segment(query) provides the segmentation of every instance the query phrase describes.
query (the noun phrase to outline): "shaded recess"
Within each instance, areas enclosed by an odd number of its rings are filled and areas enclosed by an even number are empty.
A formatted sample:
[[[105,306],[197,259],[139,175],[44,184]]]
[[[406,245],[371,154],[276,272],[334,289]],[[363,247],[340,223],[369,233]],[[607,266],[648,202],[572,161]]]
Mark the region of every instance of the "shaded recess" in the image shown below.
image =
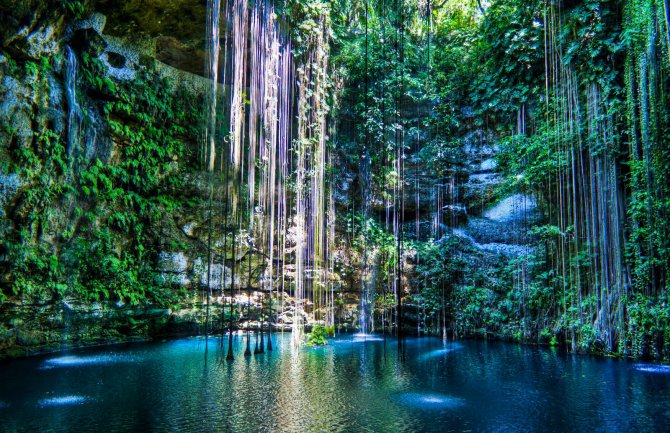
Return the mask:
[[[155,45],[155,56],[159,61],[179,69],[199,75],[204,75],[205,56],[205,42],[206,0],[154,0],[150,2],[139,0],[120,1],[116,0],[95,0],[93,3],[94,9],[107,17],[106,34],[122,38],[131,42],[145,45],[147,40],[153,41]]]

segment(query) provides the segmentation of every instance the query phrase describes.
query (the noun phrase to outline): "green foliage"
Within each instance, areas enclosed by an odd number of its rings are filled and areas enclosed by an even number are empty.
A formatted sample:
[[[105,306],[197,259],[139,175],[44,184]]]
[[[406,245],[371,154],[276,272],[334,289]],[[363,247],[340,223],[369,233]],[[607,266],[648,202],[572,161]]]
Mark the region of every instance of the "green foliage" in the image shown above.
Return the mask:
[[[17,296],[44,299],[74,296],[91,301],[107,300],[135,304],[150,302],[171,306],[183,293],[158,283],[152,265],[161,242],[149,227],[156,227],[165,214],[193,204],[193,199],[183,196],[183,171],[190,169],[184,144],[196,137],[196,108],[185,98],[175,97],[169,82],[155,78],[149,71],[133,82],[118,83],[110,79],[101,63],[84,55],[81,70],[83,91],[94,97],[81,104],[85,109],[102,112],[114,144],[112,157],[103,161],[99,156],[87,161],[79,151],[68,156],[63,143],[65,138],[48,129],[36,137],[32,146],[12,149],[10,171],[18,173],[27,187],[22,189],[12,216],[17,228],[10,233],[7,245],[11,271],[10,278],[12,292]],[[43,90],[45,73],[51,71],[51,61],[44,59],[39,62],[25,62],[26,75],[34,78],[36,89]]]
[[[543,17],[544,1],[530,1],[506,0],[493,2],[487,11],[482,27],[483,34],[478,41],[480,45],[477,61],[482,62],[473,84],[473,105],[481,112],[491,111],[509,115],[515,113],[524,104],[540,95],[543,75],[544,57]]]
[[[62,0],[61,5],[64,10],[66,15],[71,18],[76,20],[85,18],[90,9],[86,0]]]
[[[492,333],[520,341],[570,345],[584,351],[646,354],[658,358],[669,339],[660,331],[666,325],[665,294],[670,286],[670,121],[670,59],[666,2],[655,0],[555,2],[498,0],[479,11],[474,2],[433,3],[429,21],[422,2],[393,3],[335,2],[331,8],[336,38],[334,63],[345,80],[340,112],[339,151],[350,172],[359,173],[360,196],[392,199],[388,192],[401,184],[398,156],[418,152],[420,166],[435,179],[461,181],[470,168],[462,166],[465,134],[479,128],[501,134],[497,163],[506,180],[499,194],[533,194],[545,218],[530,230],[536,253],[524,259],[501,258],[499,266],[471,270],[465,277],[461,269],[478,265],[476,253],[457,243],[447,248],[434,242],[418,243],[412,301],[425,307],[427,320],[434,322],[443,307],[460,334]],[[394,241],[355,214],[346,216],[351,243],[358,251],[388,248],[389,265],[393,266]],[[379,309],[393,301],[379,295]],[[355,195],[350,208],[361,209]],[[459,258],[468,256],[471,262],[459,263]]]
[[[361,250],[365,247],[379,247],[384,248],[391,247],[396,245],[396,240],[394,236],[383,229],[375,219],[371,218],[365,219],[359,212],[350,212],[343,217],[347,223],[347,231],[350,235],[352,240],[351,243],[354,248]]]
[[[426,82],[428,49],[424,43],[427,23],[421,19],[421,10],[415,2],[405,2],[397,9],[376,4],[355,3],[352,10],[344,11],[344,7],[335,7],[334,15],[350,25],[349,32],[342,31],[335,45],[333,61],[339,75],[346,78],[341,98],[343,107],[338,114],[342,126],[337,132],[341,135],[337,141],[347,164],[353,167],[370,167],[370,190],[383,197],[389,195],[388,190],[399,184],[399,173],[392,167],[397,166],[399,151],[407,151],[407,143],[403,150],[400,138],[403,134],[414,135],[420,130],[419,120],[404,117],[403,108],[428,102],[430,96]]]
[[[546,217],[546,223],[532,229],[544,257],[524,294],[524,314],[535,323],[551,324],[548,329],[559,333],[579,350],[601,352],[609,350],[626,353],[653,334],[649,326],[636,325],[634,332],[625,331],[626,321],[649,324],[638,308],[640,295],[648,296],[650,306],[667,288],[670,236],[668,228],[668,155],[659,149],[667,147],[658,132],[668,129],[667,100],[667,45],[654,30],[663,17],[658,15],[659,2],[625,2],[624,7],[618,2],[586,1],[570,6],[559,5],[544,8],[544,16],[539,21],[547,29],[546,81],[538,81],[544,74],[536,73],[536,81],[526,80],[530,103],[535,99],[533,126],[527,135],[515,135],[502,140],[498,162],[507,179],[505,192],[535,193]],[[625,231],[627,250],[607,244],[619,235],[611,231],[611,215],[625,209],[629,219],[616,229]],[[623,197],[617,205],[610,197],[606,206],[595,204],[602,190],[615,191]],[[489,69],[499,78],[515,50],[513,46],[504,56],[493,61],[504,69]],[[493,4],[486,19],[495,22],[492,11],[499,7],[510,8],[519,2],[507,0]],[[602,265],[614,258],[617,277],[605,276]],[[515,90],[501,81],[493,86],[493,93],[505,95],[504,87]],[[633,298],[627,299],[628,290],[634,290]],[[603,314],[611,314],[608,324]],[[627,263],[617,264],[619,256]]]
[[[38,297],[50,292],[59,293],[63,291],[61,280],[65,272],[54,251],[38,238],[40,233],[57,231],[60,223],[54,218],[56,213],[54,207],[69,193],[70,187],[64,182],[67,171],[67,158],[64,146],[60,143],[60,137],[51,130],[46,130],[44,134],[37,136],[32,147],[15,149],[14,164],[10,170],[19,174],[30,186],[21,190],[17,201],[19,205],[14,209],[13,217],[18,229],[8,235],[8,257],[14,271],[12,291],[15,295],[24,293]]]
[[[560,37],[567,47],[563,58],[563,62],[576,65],[582,79],[586,82],[599,82],[609,97],[610,90],[620,90],[623,70],[615,66],[622,63],[625,46],[625,41],[620,37],[621,31],[621,21],[620,10],[616,2],[609,1],[605,2],[592,0],[583,2],[569,12]]]
[[[148,74],[137,80],[120,85],[101,74],[100,64],[89,58],[84,58],[85,80],[90,89],[106,96],[102,109],[117,149],[116,159],[105,162],[95,159],[82,168],[78,181],[79,198],[87,205],[83,215],[93,223],[102,219],[104,228],[100,230],[93,225],[81,233],[82,244],[76,246],[74,267],[78,270],[82,282],[89,292],[103,299],[119,299],[125,302],[138,303],[146,300],[165,301],[165,291],[155,283],[149,264],[155,254],[156,239],[147,229],[158,222],[166,213],[191,202],[182,195],[183,177],[178,171],[178,164],[184,157],[184,141],[195,135],[193,123],[188,121],[194,117],[193,107],[183,106],[170,92],[170,83],[158,80]]]
[[[395,273],[398,255],[398,242],[397,237],[387,231],[373,218],[364,218],[359,212],[349,212],[344,218],[347,224],[347,231],[351,240],[351,248],[363,259],[373,260],[377,263],[373,264],[378,269],[376,277],[378,287],[383,287]],[[410,248],[409,244],[406,243],[402,245],[403,250]],[[360,265],[366,266],[365,262]]]
[[[326,336],[331,337],[335,337],[335,325],[331,325],[329,326],[325,326],[324,329]]]
[[[670,359],[670,300],[667,294],[662,295],[658,298],[637,294],[630,297],[627,302],[629,318],[627,334],[633,356],[639,357],[643,356]]]
[[[454,316],[457,326],[459,334],[463,335],[472,334],[472,333],[485,335],[487,326],[493,324],[495,319],[493,316],[494,302],[493,293],[488,289],[472,286],[459,286],[454,295]]]
[[[322,0],[287,0],[283,6],[283,11],[286,17],[289,19],[291,36],[294,43],[294,54],[299,55],[306,53],[309,45],[315,41],[319,41],[323,36],[323,32],[327,32],[330,26],[330,2]]]
[[[320,325],[313,325],[312,332],[307,334],[306,337],[307,344],[310,346],[319,346],[326,345],[328,341],[327,342],[327,337],[332,334],[329,333],[327,328]]]

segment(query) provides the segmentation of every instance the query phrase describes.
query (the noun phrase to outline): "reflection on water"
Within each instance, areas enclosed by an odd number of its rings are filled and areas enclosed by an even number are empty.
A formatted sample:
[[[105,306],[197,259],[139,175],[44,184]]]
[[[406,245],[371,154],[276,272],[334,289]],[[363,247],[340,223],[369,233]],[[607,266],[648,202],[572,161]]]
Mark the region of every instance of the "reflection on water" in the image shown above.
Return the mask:
[[[635,364],[635,368],[639,371],[651,373],[655,373],[670,374],[670,366],[666,365],[650,364]]]
[[[101,354],[103,355],[85,356],[63,356],[46,360],[42,363],[41,369],[48,369],[58,367],[66,367],[83,366],[107,364],[122,362],[132,362],[136,360],[132,357],[127,355],[113,354]]]
[[[344,335],[324,347],[292,349],[289,335],[275,335],[275,350],[246,358],[241,356],[245,345],[244,337],[235,337],[236,361],[226,362],[227,340],[194,338],[161,343],[134,345],[124,348],[84,351],[55,357],[26,359],[0,363],[0,431],[142,431],[165,432],[240,431],[515,431],[670,431],[670,375],[667,366],[566,355],[555,350],[486,342],[447,342],[434,338],[407,339],[405,361],[398,360],[396,340],[377,335]]]
[[[461,349],[463,346],[457,343],[453,343],[448,345],[448,347],[433,350],[426,353],[421,354],[418,359],[423,361],[427,360],[431,358],[439,357],[443,357],[455,350]]]
[[[84,396],[70,395],[68,396],[64,396],[47,398],[43,399],[38,402],[38,406],[42,407],[53,406],[59,406],[81,404],[87,400]]]
[[[383,336],[374,334],[360,333],[355,333],[357,334],[353,334],[353,339],[352,337],[351,342],[362,343],[367,342],[380,341],[384,341],[384,340]],[[350,340],[346,339],[341,341],[345,342],[347,342]]]
[[[462,399],[440,394],[435,394],[427,393],[429,394],[415,393],[406,393],[400,395],[399,400],[402,404],[419,409],[425,410],[448,409],[458,408],[464,404],[464,400]]]

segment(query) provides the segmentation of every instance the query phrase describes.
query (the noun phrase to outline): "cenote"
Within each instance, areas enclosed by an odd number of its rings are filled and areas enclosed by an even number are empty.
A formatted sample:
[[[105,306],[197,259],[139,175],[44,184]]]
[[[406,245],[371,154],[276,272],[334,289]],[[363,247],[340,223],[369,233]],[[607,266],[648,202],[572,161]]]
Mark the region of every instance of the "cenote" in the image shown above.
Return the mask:
[[[44,432],[71,431],[92,432],[150,431],[155,432],[231,431],[363,431],[388,432],[434,431],[521,432],[531,431],[558,432],[595,431],[619,432],[662,431],[670,430],[670,372],[666,366],[567,354],[555,349],[519,346],[500,342],[468,341],[451,342],[431,337],[406,339],[405,360],[399,361],[396,340],[343,335],[330,340],[327,346],[293,349],[288,335],[273,335],[275,350],[227,362],[219,338],[190,338],[171,341],[86,350],[3,362],[0,366],[0,431]],[[244,337],[234,337],[238,351],[243,351]]]
[[[476,432],[670,431],[670,0],[0,0],[0,432],[210,432],[283,431]]]

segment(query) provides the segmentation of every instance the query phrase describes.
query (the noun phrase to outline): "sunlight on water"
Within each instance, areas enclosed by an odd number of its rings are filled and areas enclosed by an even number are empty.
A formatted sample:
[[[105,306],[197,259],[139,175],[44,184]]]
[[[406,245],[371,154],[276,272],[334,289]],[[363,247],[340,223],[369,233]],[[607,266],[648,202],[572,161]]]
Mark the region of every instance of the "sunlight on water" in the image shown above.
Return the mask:
[[[85,433],[143,431],[165,432],[242,431],[375,431],[383,432],[508,431],[568,432],[575,431],[670,431],[670,374],[664,374],[670,367],[652,363],[606,362],[588,356],[564,357],[556,350],[488,342],[461,341],[454,343],[431,337],[405,338],[405,357],[399,356],[396,338],[380,334],[360,335],[345,334],[329,340],[327,347],[293,349],[290,333],[273,335],[275,347],[272,353],[243,357],[247,339],[236,334],[233,339],[234,362],[226,361],[228,338],[193,338],[85,351],[42,359],[30,358],[0,363],[0,431],[75,431]],[[570,405],[556,404],[569,397]],[[551,375],[546,372],[560,371],[561,375]]]
[[[353,338],[352,341],[355,342],[380,341],[383,341],[383,337],[380,336],[375,334],[357,333],[353,334]]]
[[[41,407],[62,406],[83,404],[87,401],[86,397],[75,395],[68,396],[54,397],[40,400],[37,404]]]
[[[465,405],[465,403],[463,399],[441,394],[406,393],[400,395],[399,399],[401,403],[415,408],[428,410],[445,409],[454,409]]]
[[[419,357],[419,361],[423,361],[434,358],[446,356],[448,354],[454,351],[462,348],[462,346],[458,344],[453,344],[447,348],[437,349],[424,354]]]
[[[49,369],[63,367],[74,367],[98,365],[104,365],[116,363],[128,363],[137,361],[134,357],[119,355],[96,355],[92,356],[65,356],[54,358],[44,361],[40,368],[44,370]]]
[[[670,374],[670,365],[643,364],[635,364],[634,366],[636,370],[643,372],[656,373],[666,374]]]

